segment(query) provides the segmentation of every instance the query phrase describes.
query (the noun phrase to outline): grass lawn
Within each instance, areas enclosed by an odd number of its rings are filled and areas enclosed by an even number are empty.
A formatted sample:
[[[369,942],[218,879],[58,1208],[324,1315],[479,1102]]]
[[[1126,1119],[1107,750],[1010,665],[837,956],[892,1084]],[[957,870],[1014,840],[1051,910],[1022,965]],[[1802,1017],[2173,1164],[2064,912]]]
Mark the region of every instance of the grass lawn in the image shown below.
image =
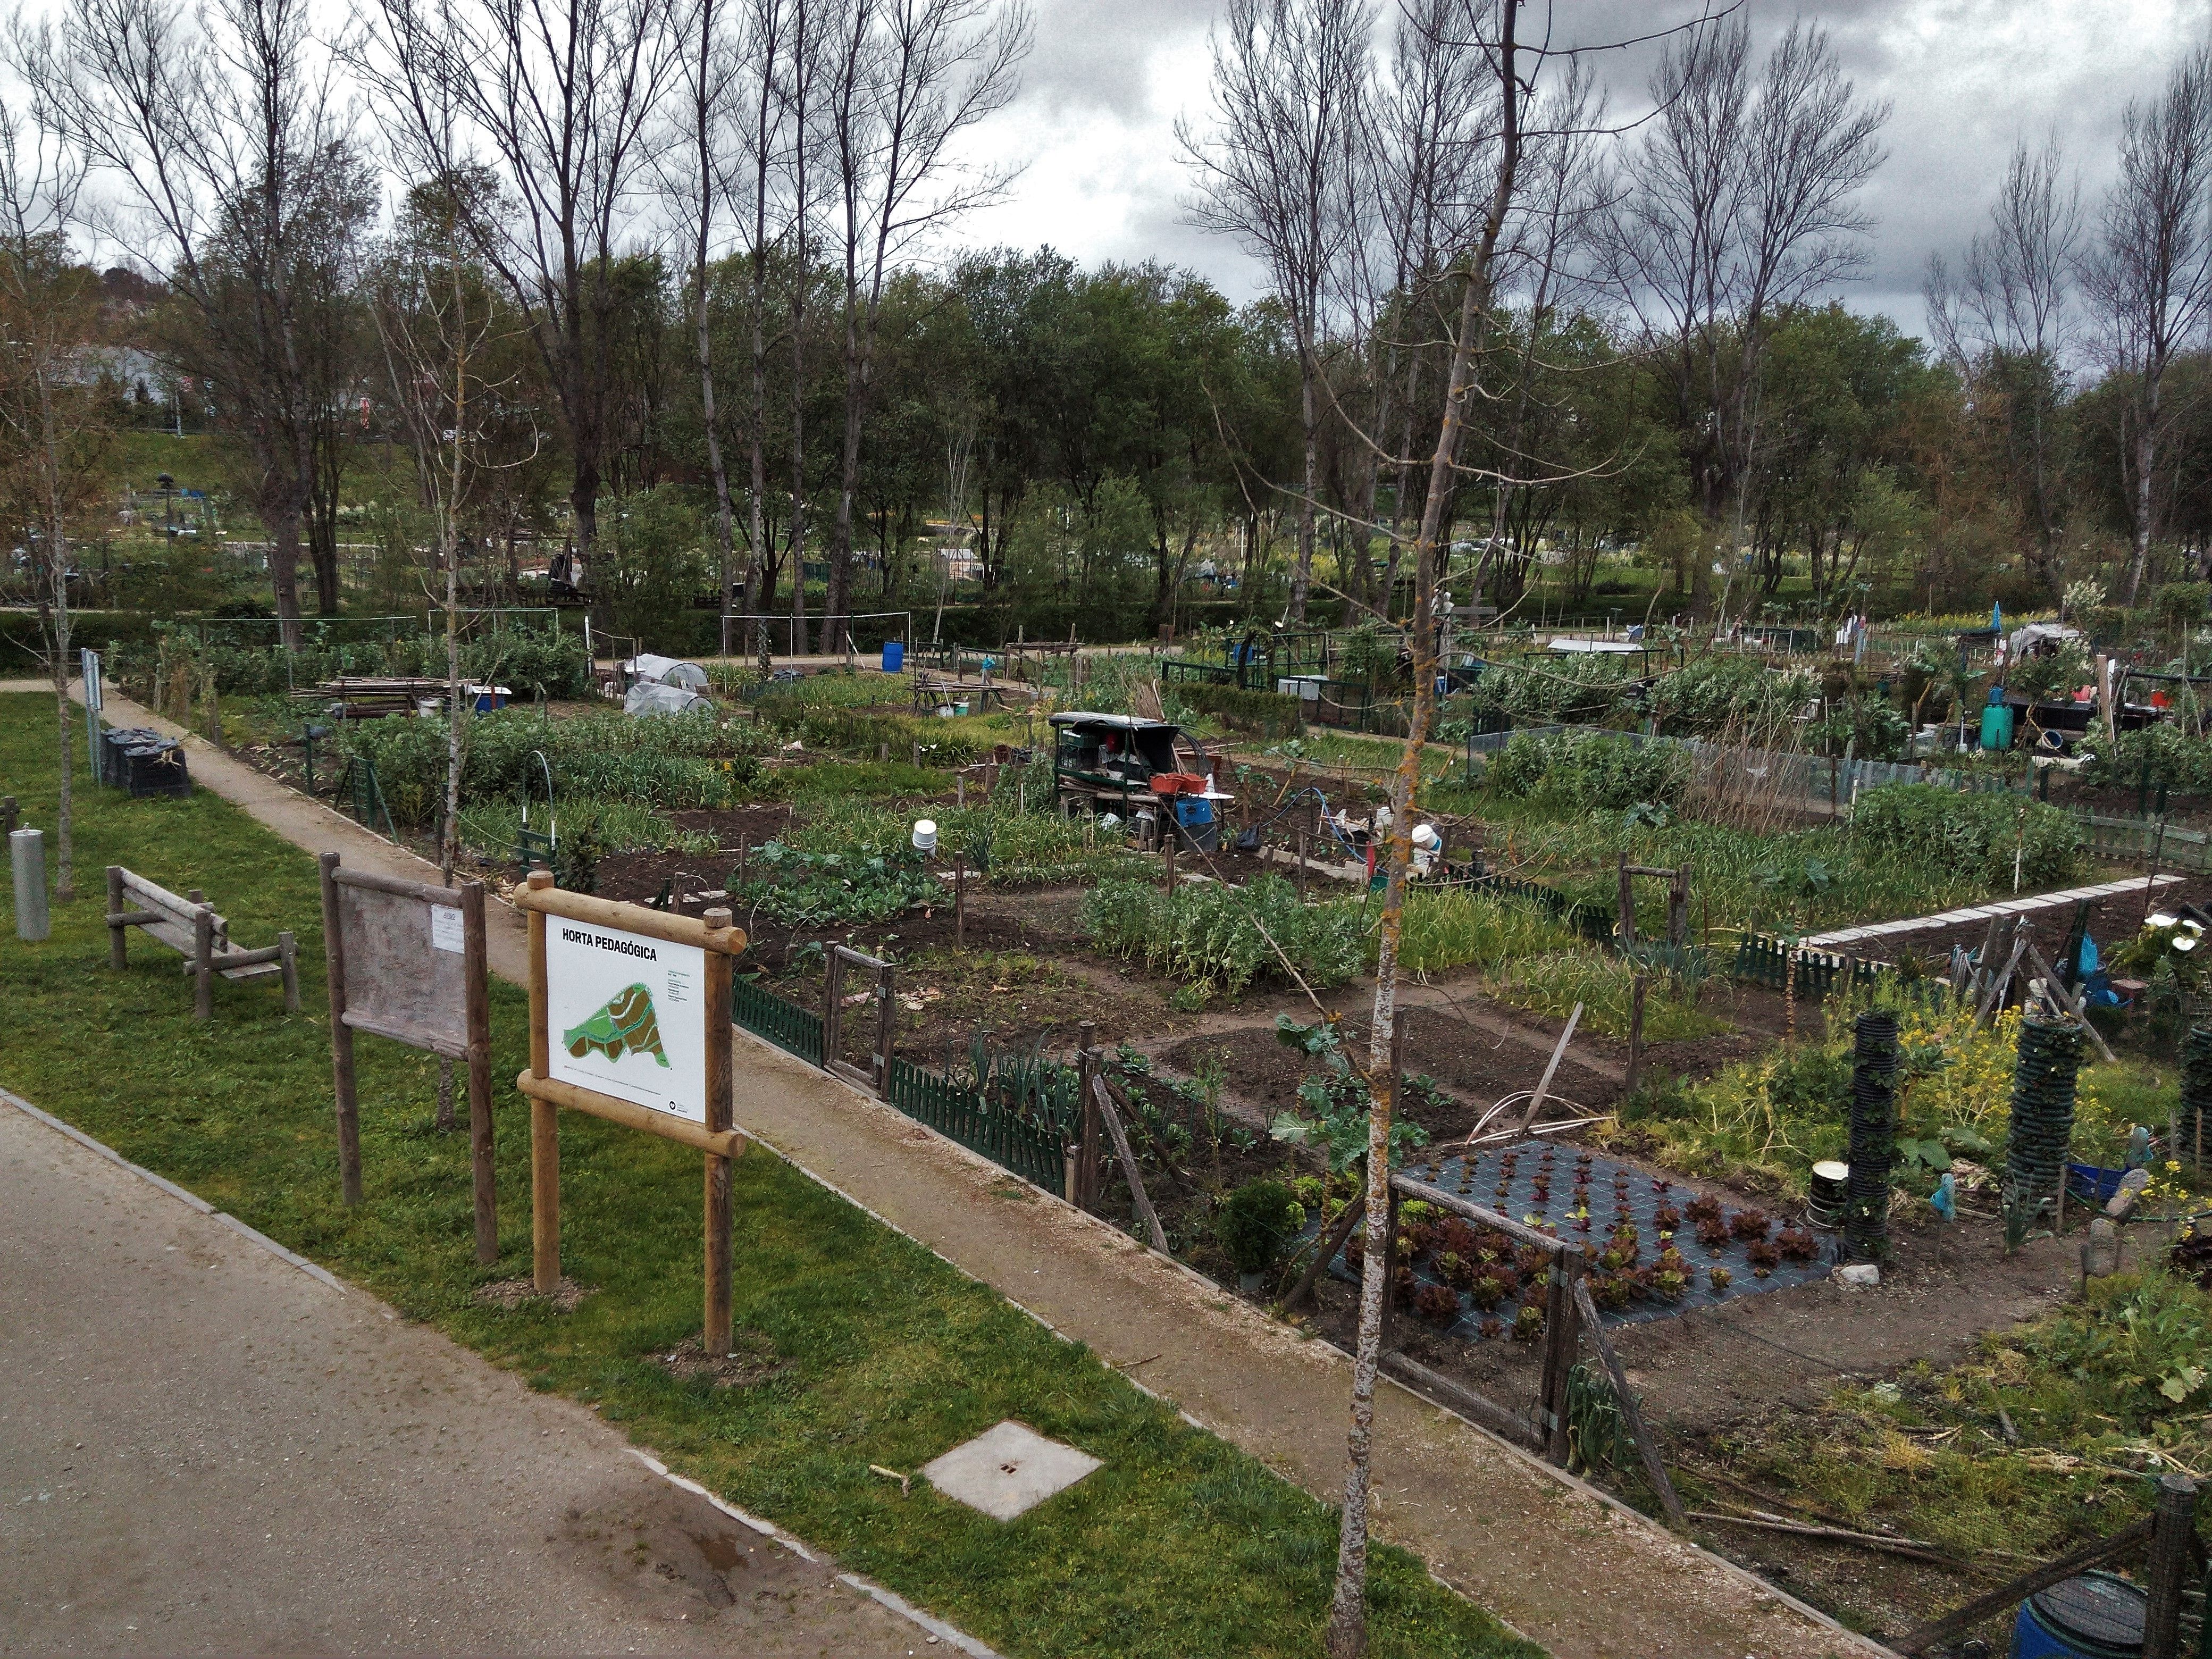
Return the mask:
[[[702,1252],[698,1155],[580,1115],[562,1121],[565,1267],[595,1292],[567,1316],[477,1304],[477,1284],[529,1271],[527,1118],[520,1098],[500,1090],[501,1261],[482,1271],[471,1261],[467,1139],[434,1129],[433,1060],[374,1038],[358,1044],[367,1202],[350,1215],[339,1206],[313,861],[214,797],[136,803],[106,791],[78,795],[78,901],[56,909],[53,939],[35,947],[0,937],[9,1018],[0,1031],[0,1082],[544,1389],[593,1402],[674,1467],[1011,1654],[1307,1655],[1318,1651],[1334,1562],[1335,1514],[914,1244],[760,1152],[738,1165],[737,1318],[782,1368],[749,1389],[672,1376],[653,1358],[697,1330]],[[196,1026],[188,982],[163,948],[135,941],[128,973],[108,971],[100,871],[118,861],[175,889],[204,887],[251,945],[289,925],[300,939],[305,1012],[289,1018],[269,986],[217,987],[216,1020]],[[1007,1416],[1100,1455],[1103,1469],[1016,1522],[999,1524],[919,1486],[907,1499],[867,1465],[909,1470]],[[1373,1569],[1373,1651],[1381,1655],[1534,1655],[1474,1606],[1435,1585],[1411,1555],[1385,1549]],[[53,794],[52,705],[17,694],[0,698],[0,793],[19,796],[29,822],[51,829]],[[512,1076],[526,1061],[526,998],[494,981],[495,1078]]]

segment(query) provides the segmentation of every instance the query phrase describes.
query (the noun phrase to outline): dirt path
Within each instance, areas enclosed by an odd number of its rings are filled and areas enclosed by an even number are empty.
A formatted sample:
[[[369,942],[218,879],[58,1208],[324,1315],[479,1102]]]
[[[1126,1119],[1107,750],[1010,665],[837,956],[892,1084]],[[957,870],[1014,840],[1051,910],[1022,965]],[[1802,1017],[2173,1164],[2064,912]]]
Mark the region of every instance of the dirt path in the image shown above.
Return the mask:
[[[931,1650],[932,1635],[837,1581],[835,1568],[785,1549],[642,1465],[620,1431],[575,1403],[545,1395],[361,1293],[325,1283],[233,1228],[0,1098],[0,1653],[510,1652],[906,1656]]]
[[[1341,1492],[1350,1362],[1338,1349],[1273,1322],[1181,1265],[1142,1248],[1115,1227],[1055,1201],[878,1103],[745,1036],[736,1086],[738,1123],[806,1172],[910,1235],[1313,1493],[1333,1502]],[[1377,1400],[1376,1505],[1383,1534],[1423,1556],[1438,1576],[1563,1659],[1821,1659],[1887,1651],[1465,1422],[1390,1384]],[[307,850],[339,847],[349,860],[419,877],[422,862],[188,738],[195,777]],[[494,931],[493,969],[508,976],[520,966],[519,932]],[[150,715],[110,692],[114,718],[155,725]]]

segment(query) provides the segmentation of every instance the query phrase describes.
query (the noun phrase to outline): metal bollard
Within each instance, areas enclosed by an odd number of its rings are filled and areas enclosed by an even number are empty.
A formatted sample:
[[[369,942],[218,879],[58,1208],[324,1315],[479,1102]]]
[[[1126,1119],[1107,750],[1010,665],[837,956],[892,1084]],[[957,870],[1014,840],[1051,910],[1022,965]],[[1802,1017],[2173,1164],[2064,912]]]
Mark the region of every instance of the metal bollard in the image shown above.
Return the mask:
[[[42,831],[25,825],[9,835],[18,937],[24,941],[43,941],[49,937],[50,927]]]

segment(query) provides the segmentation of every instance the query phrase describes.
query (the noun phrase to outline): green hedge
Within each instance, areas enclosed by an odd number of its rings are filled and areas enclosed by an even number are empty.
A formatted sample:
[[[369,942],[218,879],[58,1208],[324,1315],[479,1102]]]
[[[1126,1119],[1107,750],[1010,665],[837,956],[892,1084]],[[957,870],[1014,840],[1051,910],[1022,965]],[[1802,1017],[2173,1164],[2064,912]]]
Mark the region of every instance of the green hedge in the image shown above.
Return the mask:
[[[2075,819],[2063,811],[2018,795],[1954,792],[1936,785],[1901,784],[1878,787],[1860,794],[1852,817],[1854,831],[1876,845],[1970,873],[1998,890],[2010,890],[2017,854],[2021,887],[2046,887],[2072,877],[2081,861],[2082,832]]]
[[[1220,684],[1177,682],[1163,689],[1166,697],[1196,713],[1212,715],[1230,728],[1273,741],[1295,737],[1303,731],[1302,702],[1297,696]]]

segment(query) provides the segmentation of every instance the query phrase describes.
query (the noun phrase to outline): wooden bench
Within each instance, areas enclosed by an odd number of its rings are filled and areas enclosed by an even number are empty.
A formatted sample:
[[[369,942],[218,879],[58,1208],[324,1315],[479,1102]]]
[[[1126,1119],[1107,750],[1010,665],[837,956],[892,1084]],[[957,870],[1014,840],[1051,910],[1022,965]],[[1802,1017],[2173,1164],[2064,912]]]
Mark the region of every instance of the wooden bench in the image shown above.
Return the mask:
[[[295,937],[289,931],[279,932],[276,946],[256,950],[238,949],[231,943],[228,923],[207,903],[200,889],[183,898],[122,866],[107,866],[107,921],[111,939],[111,968],[119,970],[126,966],[126,931],[134,926],[184,956],[184,969],[195,978],[195,1018],[212,1018],[212,980],[216,974],[233,983],[281,976],[288,1012],[300,1010]]]

